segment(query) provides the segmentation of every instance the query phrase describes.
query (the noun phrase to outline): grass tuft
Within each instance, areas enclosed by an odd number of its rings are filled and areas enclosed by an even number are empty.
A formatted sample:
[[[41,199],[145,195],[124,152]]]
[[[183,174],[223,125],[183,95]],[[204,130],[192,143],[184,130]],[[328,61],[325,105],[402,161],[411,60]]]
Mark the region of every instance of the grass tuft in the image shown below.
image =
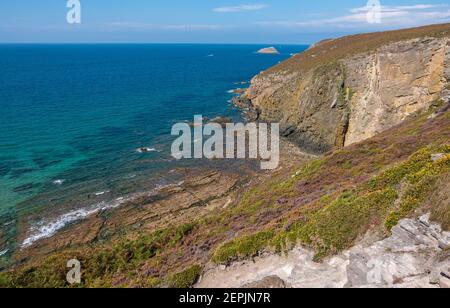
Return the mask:
[[[168,278],[168,284],[170,288],[189,288],[193,286],[197,281],[200,276],[202,269],[203,268],[199,265],[194,265],[180,272],[173,275]]]
[[[267,245],[274,235],[273,231],[264,231],[255,234],[234,239],[230,242],[226,243],[221,246],[216,250],[212,259],[214,263],[221,264],[227,264],[231,262],[243,259],[254,257]]]

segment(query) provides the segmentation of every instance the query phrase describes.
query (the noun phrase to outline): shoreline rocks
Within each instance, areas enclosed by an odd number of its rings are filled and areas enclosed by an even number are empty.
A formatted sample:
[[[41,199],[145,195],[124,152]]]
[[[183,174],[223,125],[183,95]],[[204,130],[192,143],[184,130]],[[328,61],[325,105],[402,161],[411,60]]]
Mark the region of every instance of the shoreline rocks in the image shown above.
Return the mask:
[[[221,125],[223,127],[225,127],[227,123],[232,123],[232,119],[228,117],[218,116],[220,117],[216,117],[210,120],[209,123],[213,123]]]
[[[137,151],[137,152],[142,154],[144,153],[155,152],[156,150],[157,149],[146,147],[142,147],[135,150]]]
[[[254,107],[250,99],[248,99],[246,95],[240,95],[242,96],[234,97],[232,100],[232,104],[236,107],[240,109],[243,113],[244,118],[248,121],[257,121],[259,118],[260,113],[258,109]]]
[[[110,239],[124,232],[128,233],[152,231],[172,223],[181,223],[192,220],[218,207],[224,206],[229,200],[228,196],[235,188],[238,182],[242,180],[238,174],[211,170],[188,171],[183,182],[173,185],[169,185],[149,194],[142,194],[124,202],[120,206],[97,212],[71,224],[60,230],[50,237],[39,239],[30,246],[15,252],[14,260],[18,261],[26,259],[31,256],[36,257],[49,254],[54,251],[77,245],[89,244],[102,239]]]
[[[228,92],[231,94],[240,95],[244,94],[247,90],[247,88],[239,88],[231,90]]]

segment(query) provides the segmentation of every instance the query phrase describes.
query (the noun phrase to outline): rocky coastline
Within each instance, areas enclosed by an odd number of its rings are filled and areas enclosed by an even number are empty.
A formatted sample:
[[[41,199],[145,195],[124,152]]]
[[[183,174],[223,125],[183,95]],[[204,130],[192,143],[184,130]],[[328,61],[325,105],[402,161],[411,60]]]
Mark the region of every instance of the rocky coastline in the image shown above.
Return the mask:
[[[0,274],[0,286],[28,286],[67,287],[65,272],[68,258],[79,258],[84,267],[82,287],[332,287],[337,288],[396,287],[419,288],[448,287],[450,279],[450,194],[450,24],[348,37],[325,41],[255,77],[246,91],[232,100],[233,104],[242,110],[247,121],[281,122],[283,138],[279,168],[271,171],[260,171],[249,167],[220,169],[202,168],[185,170],[183,181],[131,199],[117,207],[101,211],[68,226],[52,237],[38,241],[14,254],[15,265]],[[210,121],[220,124],[227,120],[218,118]]]
[[[122,200],[115,206],[105,207],[75,220],[49,236],[38,239],[29,245],[24,245],[15,251],[12,257],[12,263],[21,263],[32,258],[38,259],[54,252],[75,246],[92,244],[103,241],[112,241],[123,234],[132,237],[143,232],[149,232],[166,227],[170,225],[187,223],[216,210],[225,208],[236,201],[247,188],[252,179],[267,176],[267,172],[261,171],[254,167],[255,163],[250,160],[244,161],[240,165],[240,170],[209,167],[189,168],[178,171],[183,173],[181,182],[157,188],[151,191],[120,198]],[[305,154],[287,140],[282,140],[281,144],[282,154],[281,168],[286,168],[294,162],[307,160],[314,156]],[[23,243],[29,235],[25,232],[31,228],[28,224],[22,224],[17,238],[19,243]],[[225,117],[219,117],[206,121],[223,125],[231,120]]]

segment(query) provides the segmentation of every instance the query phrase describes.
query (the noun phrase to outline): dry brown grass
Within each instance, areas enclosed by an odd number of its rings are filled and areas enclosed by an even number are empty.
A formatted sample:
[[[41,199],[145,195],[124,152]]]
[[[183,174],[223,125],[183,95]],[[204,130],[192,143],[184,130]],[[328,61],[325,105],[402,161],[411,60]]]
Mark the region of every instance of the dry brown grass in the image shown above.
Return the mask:
[[[353,35],[333,40],[326,41],[310,49],[303,53],[299,54],[284,62],[267,70],[264,74],[269,74],[278,71],[294,71],[299,72],[306,71],[318,65],[339,60],[353,55],[372,51],[389,43],[425,37],[437,37],[450,36],[450,24],[439,24],[434,25],[409,29],[383,32]]]
[[[431,209],[431,219],[441,224],[443,229],[450,232],[450,174],[447,174],[439,180],[436,184],[434,188],[434,192],[430,199],[426,202],[426,208],[427,210]]]

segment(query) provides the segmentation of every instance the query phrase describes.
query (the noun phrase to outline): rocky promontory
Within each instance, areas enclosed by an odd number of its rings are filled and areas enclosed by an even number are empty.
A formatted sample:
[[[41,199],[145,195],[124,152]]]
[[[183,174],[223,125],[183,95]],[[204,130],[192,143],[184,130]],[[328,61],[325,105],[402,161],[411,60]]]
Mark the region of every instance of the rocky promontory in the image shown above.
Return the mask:
[[[318,153],[325,152],[335,147],[347,146],[364,140],[402,122],[408,116],[417,111],[428,107],[439,98],[450,80],[450,24],[446,24],[405,30],[359,35],[324,41],[253,78],[250,86],[245,95],[250,101],[262,119],[271,122],[280,122],[283,135],[290,138],[303,148],[309,151]]]

